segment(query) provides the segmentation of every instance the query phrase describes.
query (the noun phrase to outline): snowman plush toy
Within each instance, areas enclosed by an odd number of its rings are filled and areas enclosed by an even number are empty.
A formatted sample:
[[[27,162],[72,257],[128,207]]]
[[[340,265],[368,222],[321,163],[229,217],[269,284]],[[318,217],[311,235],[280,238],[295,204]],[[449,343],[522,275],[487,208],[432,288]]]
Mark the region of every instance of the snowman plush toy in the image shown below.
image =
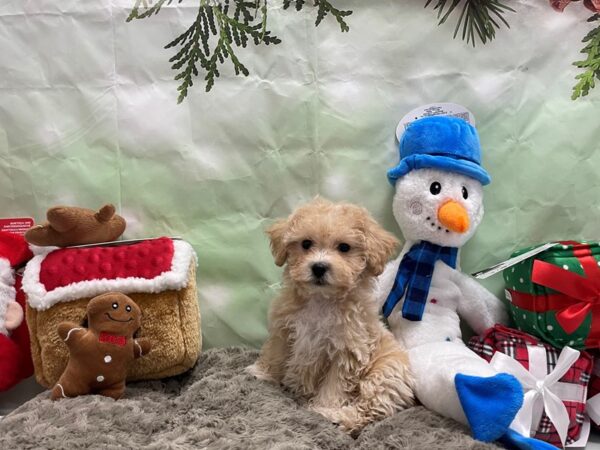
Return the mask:
[[[497,323],[506,323],[507,315],[503,303],[474,280],[460,271],[459,250],[474,234],[483,217],[483,186],[490,182],[490,177],[480,163],[480,142],[470,113],[465,109],[460,116],[443,115],[446,103],[421,108],[408,114],[398,126],[400,163],[388,172],[388,179],[395,188],[392,210],[406,241],[399,258],[389,263],[377,284],[377,296],[382,306],[382,312],[395,336],[407,348],[416,383],[416,396],[426,408],[469,426],[475,438],[485,442],[502,440],[512,448],[553,448],[546,443],[520,435],[509,428],[523,401],[523,390],[518,380],[510,374],[498,373],[488,363],[466,347],[461,337],[460,316],[478,334]]]

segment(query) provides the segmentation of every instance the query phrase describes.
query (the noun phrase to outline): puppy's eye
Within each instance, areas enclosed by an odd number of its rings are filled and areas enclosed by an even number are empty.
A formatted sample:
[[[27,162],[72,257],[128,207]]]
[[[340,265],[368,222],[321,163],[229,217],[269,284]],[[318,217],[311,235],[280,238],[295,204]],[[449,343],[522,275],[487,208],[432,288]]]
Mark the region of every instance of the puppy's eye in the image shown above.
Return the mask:
[[[463,186],[462,189],[462,195],[465,200],[468,198],[468,192],[467,188]]]
[[[343,253],[349,252],[351,248],[349,244],[345,243],[340,243],[338,246],[338,250]]]
[[[307,250],[311,248],[313,244],[314,243],[310,240],[303,240],[301,244],[303,249]]]
[[[441,191],[442,187],[440,183],[436,181],[430,185],[430,190],[431,194],[436,195],[438,195]]]
[[[116,302],[112,304],[112,308],[116,310],[118,307],[118,302],[117,304]]]
[[[132,309],[130,305],[127,305],[125,308],[127,312],[131,312]]]

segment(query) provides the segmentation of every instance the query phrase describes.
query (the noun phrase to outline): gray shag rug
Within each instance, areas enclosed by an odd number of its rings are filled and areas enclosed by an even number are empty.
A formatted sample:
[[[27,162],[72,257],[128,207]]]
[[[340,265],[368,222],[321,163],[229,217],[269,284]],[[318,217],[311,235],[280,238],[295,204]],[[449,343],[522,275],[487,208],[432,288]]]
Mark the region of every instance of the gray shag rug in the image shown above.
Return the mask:
[[[497,447],[473,440],[464,428],[421,407],[409,409],[365,428],[356,440],[351,438],[321,416],[305,409],[287,393],[275,386],[256,380],[243,370],[257,358],[257,351],[237,348],[206,351],[195,368],[184,375],[161,381],[132,383],[128,385],[125,397],[118,401],[98,396],[85,396],[53,402],[49,400],[48,392],[44,392],[17,409],[0,421],[0,449],[72,449],[91,448],[114,449],[278,449],[359,449],[368,450],[401,448],[406,449],[493,449]]]

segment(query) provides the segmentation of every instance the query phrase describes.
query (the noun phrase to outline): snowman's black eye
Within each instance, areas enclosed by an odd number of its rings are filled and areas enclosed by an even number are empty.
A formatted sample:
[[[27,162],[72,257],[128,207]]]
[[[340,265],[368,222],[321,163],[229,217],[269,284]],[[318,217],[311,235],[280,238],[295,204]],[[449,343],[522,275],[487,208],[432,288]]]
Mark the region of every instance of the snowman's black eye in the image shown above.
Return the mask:
[[[117,304],[116,302],[112,304],[112,308],[115,309],[119,308],[118,307],[118,302]]]
[[[441,191],[442,187],[440,183],[436,181],[430,185],[430,190],[431,194],[436,195],[438,195]]]
[[[468,190],[463,185],[462,190],[462,195],[465,200],[468,198]]]

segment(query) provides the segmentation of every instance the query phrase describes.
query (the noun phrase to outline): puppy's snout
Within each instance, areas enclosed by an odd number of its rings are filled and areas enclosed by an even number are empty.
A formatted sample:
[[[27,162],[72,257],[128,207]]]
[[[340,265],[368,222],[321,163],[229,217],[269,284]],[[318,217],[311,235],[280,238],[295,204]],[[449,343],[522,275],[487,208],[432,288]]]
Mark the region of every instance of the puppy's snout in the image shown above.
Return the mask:
[[[329,265],[325,263],[320,262],[312,265],[311,268],[312,272],[315,277],[319,279],[323,278],[323,277],[329,269]]]

